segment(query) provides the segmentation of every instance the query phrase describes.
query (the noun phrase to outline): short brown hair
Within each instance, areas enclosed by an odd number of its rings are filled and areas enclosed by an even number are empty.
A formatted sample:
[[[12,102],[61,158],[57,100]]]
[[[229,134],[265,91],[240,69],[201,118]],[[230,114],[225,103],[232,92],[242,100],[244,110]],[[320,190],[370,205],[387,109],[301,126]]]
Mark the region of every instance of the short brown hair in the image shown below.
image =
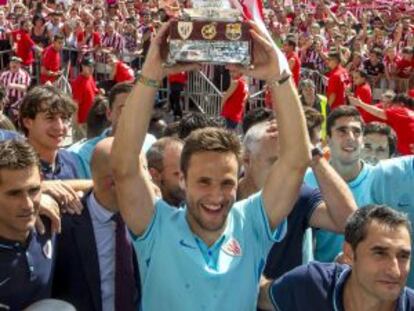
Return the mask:
[[[125,82],[121,82],[123,83],[119,83],[113,86],[110,91],[108,96],[109,104],[109,109],[112,110],[113,106],[114,103],[117,95],[127,93],[129,94],[132,90],[134,85],[133,83]]]
[[[332,134],[332,129],[335,124],[336,120],[343,117],[352,117],[353,119],[361,124],[362,129],[364,129],[364,123],[359,112],[356,107],[343,105],[335,109],[328,115],[327,122],[327,134],[330,138]]]
[[[359,243],[363,241],[367,236],[368,226],[375,221],[379,224],[387,227],[391,229],[395,229],[403,225],[407,229],[411,237],[412,229],[411,224],[406,214],[397,211],[385,205],[378,205],[372,204],[357,209],[354,213],[350,215],[347,221],[344,234],[346,242],[350,244],[353,250],[355,251]]]
[[[37,86],[30,90],[23,99],[20,108],[20,120],[22,128],[25,134],[27,134],[27,130],[24,126],[22,120],[26,118],[35,119],[37,114],[41,112],[47,112],[53,114],[60,114],[69,119],[76,111],[76,105],[73,100],[57,88],[53,86]]]
[[[239,164],[241,160],[241,144],[240,140],[236,134],[224,128],[209,127],[200,129],[193,132],[186,138],[180,160],[181,170],[186,178],[190,160],[192,156],[197,153],[211,151],[222,153],[233,153],[236,157]]]
[[[320,112],[313,108],[309,107],[304,107],[304,111],[306,120],[309,137],[312,138],[312,134],[314,129],[320,126],[321,126],[324,121],[324,117],[323,116]]]
[[[6,169],[13,170],[24,169],[33,166],[39,166],[39,162],[37,154],[32,146],[26,142],[21,140],[7,140],[0,143],[0,169]]]

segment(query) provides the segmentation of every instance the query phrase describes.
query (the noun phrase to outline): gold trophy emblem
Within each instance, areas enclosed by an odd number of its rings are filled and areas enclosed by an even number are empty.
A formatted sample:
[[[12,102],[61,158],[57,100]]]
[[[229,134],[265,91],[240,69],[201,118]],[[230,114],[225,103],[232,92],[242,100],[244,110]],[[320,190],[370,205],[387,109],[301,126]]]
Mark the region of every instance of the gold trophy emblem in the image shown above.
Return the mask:
[[[214,23],[209,23],[211,24],[207,24],[202,27],[201,32],[203,38],[208,40],[212,40],[217,34],[216,24]]]

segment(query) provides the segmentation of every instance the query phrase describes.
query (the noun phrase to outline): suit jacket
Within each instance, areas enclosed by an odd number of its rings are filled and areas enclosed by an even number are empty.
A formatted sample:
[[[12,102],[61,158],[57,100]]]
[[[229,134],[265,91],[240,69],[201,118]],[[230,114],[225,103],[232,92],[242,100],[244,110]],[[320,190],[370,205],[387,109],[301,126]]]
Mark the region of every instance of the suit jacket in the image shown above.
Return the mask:
[[[62,218],[62,232],[58,238],[55,270],[52,291],[52,297],[64,300],[74,305],[78,311],[102,311],[102,303],[100,286],[100,274],[98,257],[92,221],[87,205],[86,200],[90,193],[87,193],[82,200],[84,208],[81,215],[71,215],[65,214]],[[138,266],[135,254],[134,259],[135,276],[137,276]],[[137,289],[137,307],[140,297],[140,287],[138,284]],[[139,281],[135,283],[139,284]]]

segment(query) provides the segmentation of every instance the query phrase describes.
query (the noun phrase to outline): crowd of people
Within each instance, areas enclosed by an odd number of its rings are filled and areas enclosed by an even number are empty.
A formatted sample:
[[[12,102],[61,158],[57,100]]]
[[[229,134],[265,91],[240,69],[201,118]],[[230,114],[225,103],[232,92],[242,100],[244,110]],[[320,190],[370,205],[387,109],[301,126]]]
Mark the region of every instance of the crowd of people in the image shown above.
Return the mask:
[[[250,23],[253,60],[251,67],[229,64],[215,68],[219,79],[212,79],[221,93],[221,113],[215,116],[196,111],[197,102],[185,107],[181,98],[192,75],[205,68],[200,64],[188,63],[165,66],[163,54],[171,19],[176,18],[193,3],[179,0],[141,1],[62,0],[24,1],[13,0],[0,6],[0,48],[4,50],[0,86],[0,310],[282,310],[354,310],[363,311],[414,310],[414,258],[411,254],[414,214],[414,3],[403,1],[343,1],[339,0],[267,1],[262,16],[270,37],[256,23]],[[265,96],[253,105],[251,90],[258,85]],[[275,45],[284,53],[289,68],[284,69]],[[167,104],[160,100],[160,89],[168,86]]]

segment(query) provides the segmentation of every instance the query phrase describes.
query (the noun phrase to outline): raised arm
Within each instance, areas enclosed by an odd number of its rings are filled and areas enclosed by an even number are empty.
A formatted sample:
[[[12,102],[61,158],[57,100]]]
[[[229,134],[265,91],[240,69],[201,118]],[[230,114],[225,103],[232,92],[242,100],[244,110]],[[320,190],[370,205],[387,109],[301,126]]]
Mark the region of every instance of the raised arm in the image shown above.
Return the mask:
[[[302,110],[300,100],[293,82],[290,78],[286,83],[279,86],[274,85],[270,88],[271,92],[273,107],[276,114],[279,132],[280,150],[279,158],[272,167],[263,189],[263,197],[265,206],[272,229],[276,227],[282,219],[288,216],[297,198],[301,184],[302,184],[305,171],[310,161],[309,142],[304,115]]]
[[[364,110],[370,114],[385,121],[387,120],[387,117],[385,111],[382,109],[372,105],[366,104],[363,102],[358,98],[352,97],[348,97],[349,99],[350,104],[356,107],[358,107]]]
[[[269,40],[260,31],[254,24],[252,34],[255,41],[255,60],[254,69],[243,69],[238,67],[241,73],[252,76],[258,79],[265,80],[270,90],[274,110],[277,117],[278,135],[280,143],[280,152],[278,160],[271,168],[263,189],[263,197],[265,209],[272,229],[274,229],[290,212],[297,198],[303,179],[304,173],[310,162],[310,152],[309,148],[310,144],[306,128],[306,124],[300,101],[294,83],[291,78],[286,79],[288,73],[280,72],[279,65],[276,52]]]
[[[238,84],[238,81],[233,79],[231,79],[229,88],[225,91],[221,100],[221,107],[223,108],[224,105],[227,100],[232,96],[236,89]]]
[[[188,69],[194,69],[195,65],[187,65],[167,70],[162,66],[161,51],[161,44],[164,40],[168,29],[168,24],[165,24],[160,30],[157,36],[153,39],[145,62],[142,69],[141,76],[128,97],[120,118],[114,140],[112,154],[112,163],[119,206],[122,216],[130,230],[134,233],[138,235],[142,234],[150,223],[154,213],[155,196],[151,182],[142,165],[139,155],[146,135],[150,120],[155,98],[159,85],[164,77],[170,72],[184,71]]]
[[[337,232],[344,232],[346,221],[349,215],[353,213],[358,208],[351,192],[345,182],[328,162],[324,158],[317,156],[317,159],[314,160],[311,166],[315,175],[325,203],[320,204],[313,212],[309,222],[309,226]]]

